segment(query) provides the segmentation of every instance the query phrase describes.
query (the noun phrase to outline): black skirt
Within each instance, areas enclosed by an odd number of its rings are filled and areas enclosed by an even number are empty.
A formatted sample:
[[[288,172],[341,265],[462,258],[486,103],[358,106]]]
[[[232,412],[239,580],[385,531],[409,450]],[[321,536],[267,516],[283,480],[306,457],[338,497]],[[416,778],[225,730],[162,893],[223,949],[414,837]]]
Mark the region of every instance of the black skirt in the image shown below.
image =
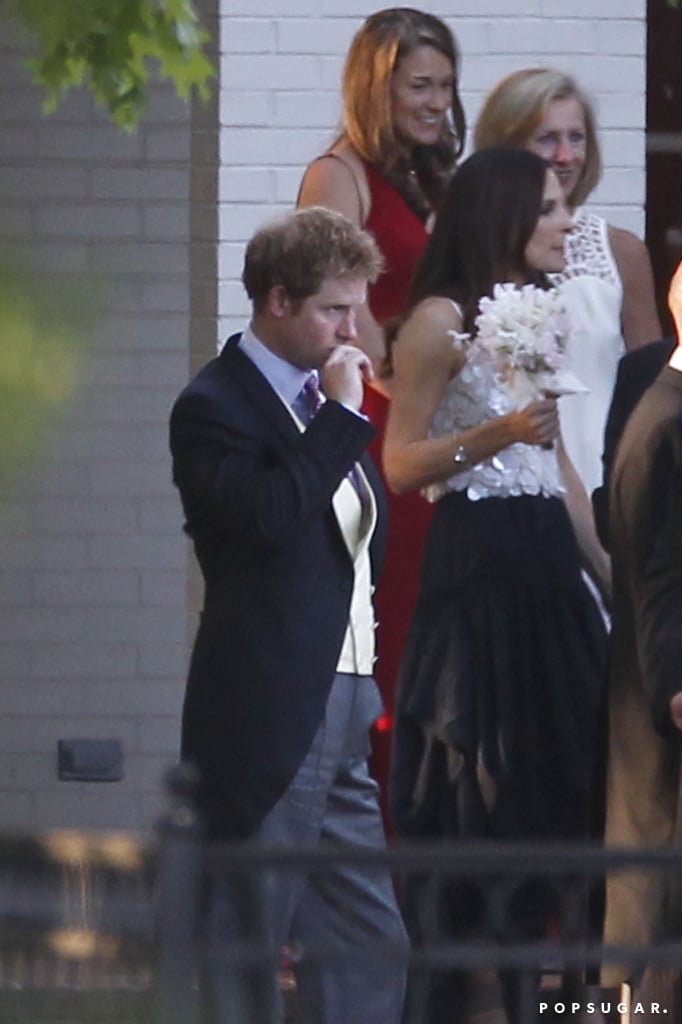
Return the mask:
[[[398,831],[407,836],[578,839],[591,835],[594,810],[594,775],[604,738],[603,695],[607,637],[600,613],[582,578],[577,544],[564,503],[560,499],[529,495],[471,501],[462,493],[450,493],[439,501],[430,529],[422,571],[421,590],[402,666],[396,705],[390,794],[392,815]]]

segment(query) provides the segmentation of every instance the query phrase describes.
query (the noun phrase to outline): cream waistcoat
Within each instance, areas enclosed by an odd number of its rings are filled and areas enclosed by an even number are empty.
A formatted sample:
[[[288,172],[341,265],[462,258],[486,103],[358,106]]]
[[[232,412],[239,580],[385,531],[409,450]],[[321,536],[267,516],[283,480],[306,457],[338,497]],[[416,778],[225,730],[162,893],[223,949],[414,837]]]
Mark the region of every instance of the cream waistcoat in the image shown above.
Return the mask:
[[[373,675],[375,656],[375,621],[372,597],[371,568],[369,546],[377,521],[376,501],[368,480],[361,466],[357,463],[354,468],[354,474],[359,485],[358,489],[347,479],[342,480],[333,497],[332,505],[345,543],[354,566],[354,581],[348,623],[337,667],[337,672],[365,675]],[[286,405],[302,432],[306,427],[291,407]]]

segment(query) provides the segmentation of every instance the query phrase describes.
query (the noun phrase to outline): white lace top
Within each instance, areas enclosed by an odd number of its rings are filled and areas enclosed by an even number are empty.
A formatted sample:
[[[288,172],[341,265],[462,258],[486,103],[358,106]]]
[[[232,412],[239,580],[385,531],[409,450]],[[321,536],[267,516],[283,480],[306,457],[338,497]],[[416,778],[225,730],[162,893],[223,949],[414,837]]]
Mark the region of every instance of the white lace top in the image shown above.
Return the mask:
[[[568,235],[566,248],[567,266],[561,274],[549,276],[560,289],[573,323],[573,329],[566,348],[567,362],[583,383],[590,389],[589,393],[564,397],[560,401],[562,434],[568,454],[589,493],[601,483],[602,473],[601,457],[605,422],[616,374],[617,364],[625,349],[621,326],[623,287],[608,238],[608,224],[601,218],[579,208],[574,217],[574,230]]]
[[[450,491],[466,491],[467,497],[474,501],[489,497],[509,497],[524,494],[555,496],[565,493],[555,449],[546,450],[538,446],[515,443],[482,462],[443,481],[431,485],[423,490],[424,498],[433,503]],[[429,437],[453,436],[468,428],[479,425],[494,417],[513,411],[515,406],[502,379],[495,371],[491,358],[474,346],[468,347],[458,343],[468,358],[461,371],[449,381],[444,395],[435,412],[429,433]]]

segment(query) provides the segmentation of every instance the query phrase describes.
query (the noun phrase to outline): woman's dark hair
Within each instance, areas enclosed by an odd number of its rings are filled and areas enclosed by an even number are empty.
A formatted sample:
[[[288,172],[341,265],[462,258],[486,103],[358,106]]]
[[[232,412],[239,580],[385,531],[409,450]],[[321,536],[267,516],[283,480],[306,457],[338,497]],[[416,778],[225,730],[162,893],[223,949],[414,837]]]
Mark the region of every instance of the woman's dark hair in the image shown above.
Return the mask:
[[[520,275],[525,282],[547,287],[548,283],[544,274],[527,266],[525,249],[536,227],[541,210],[547,167],[541,158],[527,151],[505,148],[492,148],[476,152],[459,167],[450,184],[430,238],[416,270],[407,306],[408,310],[427,297],[436,295],[447,296],[457,301],[462,308],[464,330],[472,331],[480,297],[491,294],[494,284]]]

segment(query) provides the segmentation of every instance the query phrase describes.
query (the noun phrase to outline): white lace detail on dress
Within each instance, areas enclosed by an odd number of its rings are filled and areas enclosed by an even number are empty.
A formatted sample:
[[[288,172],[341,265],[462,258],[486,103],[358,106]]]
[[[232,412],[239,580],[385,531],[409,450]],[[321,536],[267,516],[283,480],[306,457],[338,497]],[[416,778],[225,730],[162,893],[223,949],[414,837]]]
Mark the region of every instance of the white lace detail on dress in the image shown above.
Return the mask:
[[[447,480],[429,486],[422,491],[427,501],[434,502],[450,491],[465,491],[471,501],[489,497],[507,497],[525,494],[556,496],[563,494],[564,489],[555,449],[546,450],[537,446],[515,443],[466,471],[457,473]],[[464,430],[511,411],[515,408],[502,380],[495,372],[491,360],[473,347],[467,351],[467,361],[462,369],[449,383],[434,416],[429,437],[454,436]]]
[[[566,267],[561,273],[548,275],[553,284],[557,285],[576,277],[590,275],[620,288],[620,278],[608,238],[608,223],[597,215],[579,209],[574,216],[574,229],[566,237]]]
[[[608,238],[608,225],[601,217],[578,210],[574,219],[575,230],[567,236],[567,268],[552,279],[559,285],[574,327],[569,337],[566,350],[567,364],[590,389],[588,394],[571,396],[560,401],[561,426],[565,449],[589,493],[602,482],[601,455],[605,422],[619,360],[625,350],[621,329],[623,287]]]

